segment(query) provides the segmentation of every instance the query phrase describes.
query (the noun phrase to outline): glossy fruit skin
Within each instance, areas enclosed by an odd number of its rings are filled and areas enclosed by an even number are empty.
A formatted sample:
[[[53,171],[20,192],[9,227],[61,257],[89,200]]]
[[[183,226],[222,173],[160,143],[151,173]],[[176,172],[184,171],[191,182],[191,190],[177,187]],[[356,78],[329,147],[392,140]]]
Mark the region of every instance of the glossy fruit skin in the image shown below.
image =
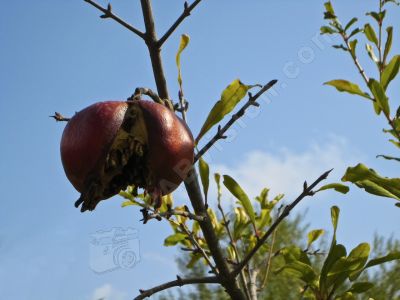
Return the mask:
[[[150,169],[152,170],[156,180],[163,195],[170,193],[185,179],[189,170],[193,163],[194,157],[194,141],[191,133],[186,124],[165,106],[153,102],[145,101],[139,101],[139,105],[142,110],[146,125],[148,134],[149,162]]]
[[[147,139],[145,146],[147,150],[145,163],[148,170],[146,173],[150,179],[142,187],[151,194],[159,194],[164,195],[171,192],[185,179],[194,159],[194,142],[191,132],[181,119],[165,106],[153,102],[142,100],[136,100],[131,102],[121,101],[109,101],[96,103],[75,114],[68,123],[63,133],[60,149],[63,166],[67,177],[76,189],[84,195],[89,184],[103,174],[100,170],[104,167],[104,163],[114,141],[122,129],[125,115],[132,105],[140,111],[144,122]],[[88,209],[82,207],[82,210],[92,210],[98,202],[111,196],[105,194],[93,200]]]
[[[84,192],[85,181],[90,173],[96,171],[104,160],[111,145],[122,123],[127,107],[126,102],[116,101],[108,101],[95,103],[75,114],[67,124],[65,128],[62,136],[60,148],[62,163],[67,177],[78,192]]]

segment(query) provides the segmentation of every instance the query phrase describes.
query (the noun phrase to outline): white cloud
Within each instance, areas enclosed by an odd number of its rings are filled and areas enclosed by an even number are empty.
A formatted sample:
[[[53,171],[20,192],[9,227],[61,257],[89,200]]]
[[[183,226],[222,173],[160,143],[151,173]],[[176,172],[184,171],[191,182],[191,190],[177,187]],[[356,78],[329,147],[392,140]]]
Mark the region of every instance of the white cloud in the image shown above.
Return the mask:
[[[350,147],[345,139],[338,137],[330,137],[326,142],[322,143],[312,142],[306,151],[299,152],[295,152],[283,147],[277,151],[270,153],[263,151],[253,151],[245,155],[235,165],[230,165],[214,164],[210,166],[212,172],[218,172],[221,174],[228,174],[234,178],[246,191],[252,197],[256,196],[265,187],[270,188],[272,195],[283,193],[290,198],[297,195],[301,192],[303,184],[306,179],[308,183],[313,182],[319,175],[328,170],[334,168],[335,170],[328,181],[339,180],[344,171],[347,166],[360,159],[360,154],[355,151]]]
[[[104,284],[104,285],[100,287],[95,289],[91,298],[91,300],[122,300],[126,299],[126,294],[122,292],[117,290],[110,285],[112,284]]]

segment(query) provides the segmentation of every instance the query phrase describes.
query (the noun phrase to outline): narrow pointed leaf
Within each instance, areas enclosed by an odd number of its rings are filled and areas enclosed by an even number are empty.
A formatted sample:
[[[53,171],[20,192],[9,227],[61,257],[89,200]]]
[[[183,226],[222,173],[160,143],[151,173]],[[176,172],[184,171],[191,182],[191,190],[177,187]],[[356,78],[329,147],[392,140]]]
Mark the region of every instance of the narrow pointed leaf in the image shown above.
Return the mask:
[[[325,190],[334,189],[334,190],[343,194],[347,194],[349,190],[349,187],[343,184],[337,183],[333,183],[331,184],[325,185],[320,188],[317,192]]]
[[[359,187],[365,189],[368,193],[383,197],[387,197],[395,199],[400,201],[400,178],[390,178],[382,177],[376,173],[373,169],[370,169],[363,164],[359,164],[354,167],[349,167],[346,172],[341,181],[347,182],[345,181],[351,182],[355,184]]]
[[[358,21],[358,19],[356,18],[352,18],[347,24],[345,27],[345,31],[347,31],[352,25]]]
[[[350,292],[358,294],[363,293],[370,289],[374,286],[374,284],[370,282],[357,282],[352,285],[352,287],[347,291]]]
[[[386,62],[392,46],[393,34],[393,27],[391,26],[386,29],[387,33],[387,38],[385,46],[384,53],[383,61]]]
[[[199,171],[202,184],[203,188],[204,195],[205,197],[205,201],[207,202],[208,193],[209,185],[209,166],[202,157],[199,160]]]
[[[232,111],[235,107],[246,95],[249,89],[255,86],[250,85],[246,85],[242,83],[239,79],[236,79],[222,92],[220,100],[216,103],[210,112],[198,135],[196,139],[196,144],[203,137],[205,133],[209,131],[212,127],[221,121],[224,117],[226,115]]]
[[[173,246],[186,239],[186,234],[180,233],[176,233],[167,237],[164,241],[164,246]]]
[[[336,235],[337,227],[339,219],[340,211],[339,207],[335,206],[334,205],[331,209],[331,219],[334,230],[334,235]]]
[[[377,47],[378,45],[378,39],[374,29],[373,28],[370,24],[366,24],[364,27],[364,32],[368,40],[375,44]]]
[[[350,51],[353,56],[355,57],[356,55],[356,51],[358,40],[356,39],[353,40],[349,42],[350,47]]]
[[[222,194],[220,181],[221,175],[219,173],[215,173],[214,176],[215,181],[217,185],[217,193],[218,201],[220,201]]]
[[[183,51],[187,46],[189,44],[190,38],[188,35],[184,34],[181,36],[180,43],[177,54],[176,55],[176,63],[178,70],[178,82],[180,86],[182,86],[182,82],[181,67],[180,60],[181,54]]]
[[[333,80],[323,84],[328,85],[335,87],[338,91],[342,92],[346,92],[352,94],[359,95],[366,98],[370,99],[370,97],[365,93],[361,90],[359,86],[353,83],[346,80]]]
[[[384,89],[385,90],[386,90],[389,84],[398,74],[400,70],[400,55],[395,55],[397,56],[394,56],[386,67],[382,74],[381,83]]]
[[[389,99],[388,98],[383,87],[379,82],[372,78],[371,77],[368,84],[376,102],[385,114],[386,115],[390,115]]]
[[[233,178],[228,175],[223,175],[224,180],[223,182],[225,186],[239,201],[242,205],[248,216],[254,225],[255,223],[255,213],[251,202],[248,196],[247,195],[240,186]]]
[[[400,252],[396,251],[395,252],[391,252],[384,256],[372,259],[366,264],[365,268],[369,268],[378,265],[395,260],[400,260]]]
[[[308,241],[307,248],[309,248],[313,242],[314,243],[320,237],[324,234],[325,231],[322,229],[316,229],[318,230],[313,230],[308,233]]]
[[[366,44],[366,49],[369,56],[378,66],[379,60],[375,54],[373,47],[369,44]]]

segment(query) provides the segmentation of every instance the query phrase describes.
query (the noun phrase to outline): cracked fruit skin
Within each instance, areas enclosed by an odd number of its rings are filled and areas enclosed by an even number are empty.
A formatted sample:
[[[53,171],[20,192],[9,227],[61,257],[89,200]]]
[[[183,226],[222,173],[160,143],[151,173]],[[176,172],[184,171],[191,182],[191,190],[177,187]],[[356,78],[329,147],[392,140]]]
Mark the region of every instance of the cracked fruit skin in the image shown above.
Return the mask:
[[[81,211],[93,210],[99,201],[109,198],[123,190],[129,185],[144,189],[151,197],[154,205],[157,209],[161,204],[161,197],[172,192],[186,178],[194,160],[194,141],[190,131],[184,122],[165,106],[145,100],[135,100],[133,101],[109,101],[96,103],[75,114],[68,122],[63,133],[60,146],[62,163],[67,177],[77,191],[81,192],[81,197],[75,202],[76,207],[82,204]]]

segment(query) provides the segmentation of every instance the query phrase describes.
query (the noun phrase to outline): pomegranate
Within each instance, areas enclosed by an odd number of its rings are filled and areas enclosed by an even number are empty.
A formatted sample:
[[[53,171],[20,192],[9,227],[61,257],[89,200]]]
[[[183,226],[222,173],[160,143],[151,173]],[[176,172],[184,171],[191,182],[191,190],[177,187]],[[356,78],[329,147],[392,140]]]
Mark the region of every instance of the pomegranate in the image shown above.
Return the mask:
[[[75,114],[68,122],[63,132],[60,149],[62,162],[67,178],[81,195],[74,205],[78,207],[82,204],[80,211],[93,210],[101,200],[107,199],[132,185],[136,188],[142,188],[151,196],[155,208],[161,207],[161,196],[171,193],[186,177],[194,159],[194,142],[191,132],[184,122],[165,106],[153,102],[141,100],[131,101],[109,101],[96,103]]]

